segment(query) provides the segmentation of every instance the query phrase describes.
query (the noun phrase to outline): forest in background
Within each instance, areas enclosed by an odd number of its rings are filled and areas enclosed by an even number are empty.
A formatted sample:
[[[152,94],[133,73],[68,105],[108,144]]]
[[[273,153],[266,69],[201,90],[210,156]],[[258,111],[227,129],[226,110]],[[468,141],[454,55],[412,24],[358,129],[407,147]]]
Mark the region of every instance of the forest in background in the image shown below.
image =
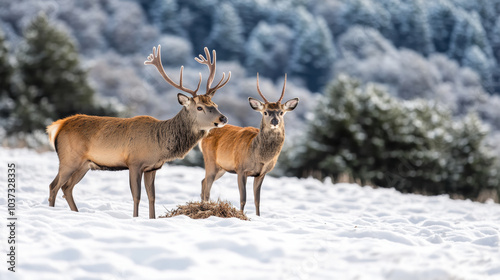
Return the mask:
[[[185,84],[196,84],[199,72],[207,71],[193,60],[206,47],[218,50],[218,77],[224,72],[232,71],[231,82],[213,98],[232,124],[258,126],[261,117],[250,110],[246,100],[250,96],[256,97],[255,74],[260,73],[262,91],[272,99],[279,95],[285,72],[288,74],[287,97],[300,97],[301,102],[295,111],[287,115],[289,159],[296,157],[292,148],[307,140],[297,137],[314,122],[316,106],[327,102],[324,97],[328,85],[345,74],[366,86],[373,85],[388,93],[402,109],[406,101],[421,100],[438,103],[449,112],[451,120],[459,123],[472,113],[479,117],[475,131],[482,137],[477,149],[463,148],[485,154],[484,148],[494,149],[494,155],[499,155],[500,125],[500,70],[500,0],[469,1],[457,0],[422,1],[376,0],[233,0],[178,0],[130,1],[112,0],[90,1],[16,1],[0,0],[0,23],[3,36],[0,63],[11,79],[3,82],[0,109],[1,135],[8,138],[11,133],[26,130],[35,144],[46,136],[37,129],[61,116],[53,113],[73,102],[70,97],[76,95],[92,106],[82,111],[126,116],[146,114],[162,119],[171,117],[181,109],[175,100],[176,90],[165,83],[153,68],[142,65],[154,45],[162,44],[162,59],[170,76],[177,77],[180,65],[185,65]],[[52,73],[62,73],[66,68],[81,74],[69,77],[64,87],[50,79]],[[40,43],[39,49],[49,49],[54,61],[41,61],[39,53],[30,39]],[[45,71],[39,81],[26,79],[34,69],[49,69],[55,65],[58,71]],[[79,89],[54,92],[67,86]],[[72,110],[61,115],[83,110],[76,105]],[[370,133],[364,132],[355,137],[366,138]],[[35,22],[42,12],[46,20]],[[344,155],[342,160],[349,162],[349,155]],[[52,34],[56,39],[52,40],[44,34]],[[58,105],[54,100],[66,100]],[[441,111],[433,111],[437,117]]]

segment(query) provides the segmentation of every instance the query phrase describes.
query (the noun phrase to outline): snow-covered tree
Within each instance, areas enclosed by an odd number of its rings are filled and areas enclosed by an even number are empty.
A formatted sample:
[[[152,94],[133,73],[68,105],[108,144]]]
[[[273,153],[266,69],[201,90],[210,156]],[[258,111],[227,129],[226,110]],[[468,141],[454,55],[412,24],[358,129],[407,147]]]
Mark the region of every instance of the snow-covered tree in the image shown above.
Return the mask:
[[[449,1],[445,0],[430,1],[427,6],[429,23],[431,30],[432,41],[434,45],[435,51],[443,53],[447,52],[449,47],[450,39],[455,23],[455,8]]]
[[[227,60],[238,59],[242,53],[244,45],[243,26],[240,17],[230,2],[223,2],[215,7],[212,30],[207,40],[207,44],[209,48],[218,50],[218,59]]]
[[[342,29],[345,30],[354,25],[358,25],[365,26],[377,29],[381,34],[388,34],[392,31],[391,20],[390,22],[391,17],[388,11],[381,6],[379,1],[365,0],[356,0],[354,1],[349,1],[345,2],[345,6],[343,7],[341,16],[343,20],[339,21],[342,25]]]
[[[250,70],[249,73],[254,73],[259,72],[261,76],[272,78],[274,80],[282,77],[288,68],[288,62],[290,58],[291,48],[291,44],[293,37],[293,31],[284,25],[270,25],[263,21],[261,21],[254,29],[250,35],[245,50],[245,63]]]
[[[488,39],[482,26],[478,15],[475,11],[471,13],[466,12],[462,10],[457,10],[457,15],[455,25],[451,34],[450,45],[448,52],[448,56],[459,61],[463,59],[467,50],[473,45],[477,45],[481,50],[489,59],[493,59],[493,52]]]
[[[497,61],[500,62],[500,16],[496,21],[496,22],[492,30],[491,37],[491,43],[494,54],[493,54]]]
[[[297,146],[295,154],[289,154],[290,159],[284,161],[289,167],[289,171],[298,176],[306,176],[320,173],[324,176],[338,177],[341,173],[348,173],[363,183],[370,182],[382,187],[393,187],[403,192],[415,192],[427,194],[440,194],[447,193],[475,199],[482,189],[497,188],[499,182],[498,167],[484,145],[485,130],[483,125],[476,116],[472,115],[454,122],[449,111],[436,103],[420,100],[402,102],[370,84],[363,88],[360,83],[345,76],[341,77],[327,89],[324,99],[319,102],[303,143]]]
[[[88,83],[86,71],[80,65],[79,56],[74,44],[70,39],[67,34],[52,26],[49,20],[44,14],[39,14],[25,30],[25,40],[20,47],[17,57],[19,74],[23,84],[16,99],[16,107],[14,113],[18,120],[11,129],[15,131],[33,131],[37,129],[42,129],[52,120],[78,113],[89,113],[94,114],[113,113],[95,104],[93,90]]]
[[[489,91],[493,91],[493,78],[492,73],[493,65],[491,61],[477,45],[473,45],[466,50],[462,63],[464,66],[469,67],[479,74],[481,78],[483,87]]]
[[[146,20],[144,14],[139,5],[133,2],[125,1],[118,4],[123,6],[119,9],[115,9],[108,21],[106,33],[110,45],[120,53],[123,54],[129,54],[141,51],[148,51],[154,43],[155,38],[158,36],[157,29],[145,24]]]
[[[420,0],[406,1],[397,0],[397,4],[389,6],[391,13],[395,32],[394,33],[394,37],[391,38],[396,46],[412,49],[422,54],[427,55],[434,51],[428,17],[426,10],[424,7],[424,2]]]
[[[164,65],[173,66],[179,66],[189,64],[193,62],[193,48],[191,42],[182,37],[171,35],[162,35],[158,40],[158,44],[162,45],[162,50],[165,51],[166,55],[165,59],[161,61]]]
[[[13,81],[12,80],[14,72],[14,68],[11,63],[9,58],[11,55],[7,46],[3,32],[2,33],[0,29],[0,119],[5,119],[9,117],[12,112],[14,103],[12,99],[14,95]]]
[[[85,55],[95,55],[107,49],[108,45],[105,35],[106,27],[108,23],[108,15],[102,4],[98,1],[59,1],[57,7],[57,18],[68,26],[72,30],[71,35],[75,37],[77,41],[77,45],[80,52]]]
[[[154,25],[159,26],[160,32],[185,36],[185,32],[182,27],[180,15],[179,16],[180,10],[178,3],[178,0],[153,0],[149,9],[149,19]]]
[[[330,74],[336,54],[331,33],[322,17],[315,17],[309,13],[305,8],[298,8],[296,15],[297,19],[294,28],[295,41],[293,45],[291,58],[289,66],[292,73],[293,74],[302,78],[306,81],[308,88],[314,91],[318,90],[325,85]]]
[[[367,59],[390,53],[396,52],[396,50],[390,42],[381,35],[379,31],[370,27],[356,25],[350,28],[338,38],[338,44],[339,50],[343,58]]]
[[[266,1],[252,0],[231,0],[230,2],[238,13],[242,23],[243,32],[243,36],[247,39],[252,31],[259,22],[265,19],[267,12],[269,8]]]

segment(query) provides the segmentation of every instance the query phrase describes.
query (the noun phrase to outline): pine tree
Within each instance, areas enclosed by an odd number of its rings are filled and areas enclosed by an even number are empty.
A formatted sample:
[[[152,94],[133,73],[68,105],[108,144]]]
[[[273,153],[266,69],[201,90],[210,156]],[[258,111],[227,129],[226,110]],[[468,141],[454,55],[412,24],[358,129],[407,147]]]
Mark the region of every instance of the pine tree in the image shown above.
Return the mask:
[[[493,92],[493,79],[492,72],[493,66],[491,60],[487,58],[484,53],[477,45],[473,45],[466,50],[462,63],[465,66],[469,67],[475,71],[481,78],[482,84],[486,91]]]
[[[494,168],[496,159],[491,152],[486,149],[483,143],[488,133],[487,129],[482,123],[476,114],[468,114],[461,122],[457,123],[452,131],[452,137],[456,140],[452,142],[448,150],[449,154],[448,174],[454,174],[460,176],[450,176],[445,179],[448,187],[448,193],[457,193],[469,198],[476,198],[480,192],[482,188],[489,189],[499,186],[500,182],[499,179],[498,168]],[[500,187],[496,190],[500,191]]]
[[[245,59],[245,63],[248,68],[250,73],[254,73],[259,72],[261,76],[272,78],[274,80],[282,78],[288,66],[290,50],[290,46],[292,41],[293,33],[286,25],[270,25],[263,21],[261,21],[252,31],[246,44]]]
[[[458,61],[462,61],[465,55],[465,52],[473,45],[477,45],[486,56],[489,59],[493,59],[493,51],[484,29],[476,12],[468,13],[462,10],[458,10],[455,25],[451,34],[450,45],[448,52],[448,56]]]
[[[498,188],[500,168],[495,164],[495,158],[485,149],[484,142],[486,131],[477,116],[471,116],[455,121],[448,110],[428,101],[418,100],[402,102],[372,85],[361,87],[360,83],[345,76],[340,76],[337,81],[326,89],[325,98],[319,103],[305,139],[295,154],[290,153],[284,163],[294,175],[303,176],[314,174],[336,178],[343,173],[347,173],[364,183],[369,181],[380,187],[392,187],[403,192],[415,192],[427,194],[450,194],[459,195],[469,198],[476,198],[482,189]]]
[[[432,1],[434,2],[429,3],[428,12],[429,24],[431,29],[432,41],[437,52],[446,53],[449,47],[451,34],[455,23],[455,10],[454,6],[449,3],[449,1],[444,0]]]
[[[186,35],[181,25],[179,14],[179,6],[177,0],[155,0],[151,5],[148,12],[150,20],[154,25],[158,26],[161,32],[164,33],[174,34],[183,36]]]
[[[241,19],[243,30],[243,35],[246,39],[254,28],[260,21],[265,19],[265,16],[268,11],[268,8],[264,1],[262,2],[254,0],[230,0],[233,6],[238,13]]]
[[[20,77],[24,83],[17,99],[15,114],[17,121],[12,131],[25,131],[29,132],[42,128],[53,120],[78,113],[100,114],[113,113],[94,104],[94,92],[87,81],[87,75],[80,65],[79,56],[74,43],[70,39],[68,35],[50,24],[49,20],[44,14],[40,14],[29,24],[24,33],[24,41],[18,52],[17,58]]]
[[[491,41],[492,48],[494,51],[494,55],[496,59],[496,60],[500,62],[500,19],[499,17],[496,21],[496,22],[492,31],[491,38],[492,38]]]
[[[397,6],[392,8],[393,10],[392,14],[395,27],[395,37],[393,39],[394,44],[398,47],[403,47],[412,49],[422,54],[427,55],[434,51],[432,43],[431,30],[429,24],[428,16],[424,7],[424,3],[420,0],[414,0],[412,1],[401,1]]]
[[[230,60],[239,59],[239,56],[242,54],[244,42],[243,33],[243,28],[241,20],[237,12],[229,2],[223,2],[216,6],[213,21],[212,29],[207,41],[207,44],[210,49],[216,49],[218,54],[218,58],[222,60]]]
[[[216,1],[183,0],[178,2],[179,8],[183,17],[181,18],[183,22],[182,27],[186,30],[188,39],[191,41],[194,54],[198,54],[203,53],[203,49],[206,45],[209,36],[211,32],[214,21],[214,13],[218,6]]]
[[[325,85],[332,69],[334,60],[336,53],[331,33],[323,18],[321,17],[314,18],[305,8],[299,7],[296,14],[297,18],[294,30],[296,39],[293,46],[290,64],[289,66],[292,74],[302,77],[306,80],[308,88],[314,91],[318,90]]]
[[[358,25],[369,27],[376,29],[382,34],[387,35],[391,32],[392,26],[391,28],[390,15],[387,10],[380,6],[379,1],[365,0],[356,0],[354,1],[348,1],[344,3],[346,7],[342,12],[342,22],[341,20],[343,30],[346,30],[353,26]]]
[[[4,35],[0,30],[0,118],[4,119],[9,117],[12,112],[13,108],[13,102],[12,98],[14,97],[12,79],[14,73],[14,69],[9,60],[9,51],[7,47]]]

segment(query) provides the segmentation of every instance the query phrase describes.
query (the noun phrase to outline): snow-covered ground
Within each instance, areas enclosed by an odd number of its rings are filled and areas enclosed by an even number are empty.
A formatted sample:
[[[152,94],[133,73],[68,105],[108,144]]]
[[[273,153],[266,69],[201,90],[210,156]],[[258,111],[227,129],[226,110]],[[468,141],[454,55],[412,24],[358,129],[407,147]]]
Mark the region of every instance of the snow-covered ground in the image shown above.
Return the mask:
[[[139,218],[132,218],[132,200],[128,183],[128,172],[91,172],[75,187],[74,196],[80,212],[71,212],[60,192],[54,208],[48,207],[48,186],[57,172],[58,160],[54,152],[39,154],[32,151],[0,149],[0,178],[2,186],[0,196],[0,246],[3,261],[7,256],[7,163],[16,163],[17,194],[17,260],[15,273],[10,272],[6,261],[1,262],[0,279],[426,279],[500,279],[500,205],[451,200],[444,196],[435,197],[401,194],[391,189],[375,189],[355,185],[322,183],[312,179],[280,178],[266,178],[262,189],[261,218],[254,215],[252,180],[248,182],[247,214],[252,221],[211,217],[205,220],[193,220],[184,216],[167,219],[148,220],[147,197],[143,189]],[[203,169],[174,166],[165,166],[157,172],[156,205],[157,215],[188,201],[199,199]],[[227,174],[213,185],[212,198],[228,199],[237,206],[239,198],[235,175]]]

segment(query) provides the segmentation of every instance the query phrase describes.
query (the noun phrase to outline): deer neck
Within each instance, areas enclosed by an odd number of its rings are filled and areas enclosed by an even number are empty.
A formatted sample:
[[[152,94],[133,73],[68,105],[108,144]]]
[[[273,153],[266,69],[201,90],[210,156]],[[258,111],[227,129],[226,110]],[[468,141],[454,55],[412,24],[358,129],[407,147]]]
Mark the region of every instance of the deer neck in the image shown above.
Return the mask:
[[[258,134],[254,139],[252,143],[252,147],[257,156],[260,157],[262,161],[269,161],[275,158],[280,154],[285,138],[285,131],[282,122],[279,127],[275,129],[272,129],[261,123],[260,130]]]
[[[195,119],[190,116],[185,106],[176,116],[171,119],[160,122],[159,128],[156,135],[159,146],[162,148],[163,156],[168,161],[180,158],[184,158],[185,156],[207,133],[206,131],[198,129],[195,122]]]

